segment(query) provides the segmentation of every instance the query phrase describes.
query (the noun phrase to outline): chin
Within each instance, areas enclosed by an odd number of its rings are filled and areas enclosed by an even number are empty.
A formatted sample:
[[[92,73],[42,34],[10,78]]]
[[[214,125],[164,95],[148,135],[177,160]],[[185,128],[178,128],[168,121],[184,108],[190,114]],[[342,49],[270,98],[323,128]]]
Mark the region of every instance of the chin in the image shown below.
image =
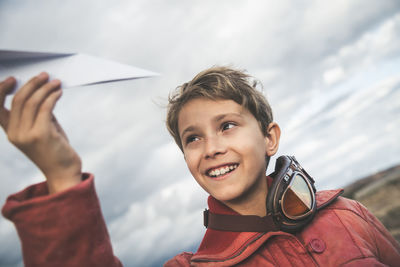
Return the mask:
[[[212,196],[216,199],[222,202],[231,202],[240,199],[243,193],[238,190],[230,190],[224,189],[226,190],[219,190],[221,191],[211,193]]]

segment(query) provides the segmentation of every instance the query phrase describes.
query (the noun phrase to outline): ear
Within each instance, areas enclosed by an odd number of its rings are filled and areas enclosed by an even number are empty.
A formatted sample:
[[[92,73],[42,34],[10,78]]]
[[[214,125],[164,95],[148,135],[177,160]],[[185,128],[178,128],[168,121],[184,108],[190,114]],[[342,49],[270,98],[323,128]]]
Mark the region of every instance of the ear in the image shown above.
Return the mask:
[[[277,151],[279,147],[280,136],[281,132],[280,128],[278,124],[274,122],[272,122],[267,126],[267,131],[265,136],[266,152],[266,156],[272,157]]]

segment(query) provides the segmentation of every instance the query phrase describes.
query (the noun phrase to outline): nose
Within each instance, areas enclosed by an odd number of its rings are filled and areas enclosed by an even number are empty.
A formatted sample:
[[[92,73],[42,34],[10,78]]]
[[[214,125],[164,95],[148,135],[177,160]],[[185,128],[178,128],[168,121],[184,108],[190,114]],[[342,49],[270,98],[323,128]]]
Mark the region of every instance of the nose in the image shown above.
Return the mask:
[[[226,147],[223,142],[218,136],[212,136],[214,137],[210,137],[205,140],[204,153],[204,157],[207,159],[211,158],[215,158],[217,155],[221,155],[226,153]]]

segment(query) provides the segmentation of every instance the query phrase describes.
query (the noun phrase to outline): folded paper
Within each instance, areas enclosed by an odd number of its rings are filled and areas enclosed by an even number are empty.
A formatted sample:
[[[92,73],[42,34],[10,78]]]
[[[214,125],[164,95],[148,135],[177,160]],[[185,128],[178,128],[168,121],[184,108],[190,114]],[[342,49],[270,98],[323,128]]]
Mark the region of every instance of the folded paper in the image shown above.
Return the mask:
[[[14,76],[17,79],[18,85],[22,85],[32,77],[37,75],[44,70],[49,74],[51,79],[57,79],[61,80],[63,88],[82,86],[124,80],[135,79],[154,76],[159,74],[150,71],[105,59],[79,53],[58,53],[36,52],[24,51],[0,50],[0,81],[10,76]]]

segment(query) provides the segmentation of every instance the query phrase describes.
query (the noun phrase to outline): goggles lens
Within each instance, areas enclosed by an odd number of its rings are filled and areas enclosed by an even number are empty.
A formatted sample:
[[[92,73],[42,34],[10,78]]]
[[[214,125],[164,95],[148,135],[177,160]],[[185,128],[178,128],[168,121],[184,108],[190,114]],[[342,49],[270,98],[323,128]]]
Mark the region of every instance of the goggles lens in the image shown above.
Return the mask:
[[[307,214],[311,210],[313,202],[312,194],[308,184],[302,176],[298,174],[296,174],[291,183],[284,194],[282,200],[282,208],[284,213],[289,217],[295,218]]]

